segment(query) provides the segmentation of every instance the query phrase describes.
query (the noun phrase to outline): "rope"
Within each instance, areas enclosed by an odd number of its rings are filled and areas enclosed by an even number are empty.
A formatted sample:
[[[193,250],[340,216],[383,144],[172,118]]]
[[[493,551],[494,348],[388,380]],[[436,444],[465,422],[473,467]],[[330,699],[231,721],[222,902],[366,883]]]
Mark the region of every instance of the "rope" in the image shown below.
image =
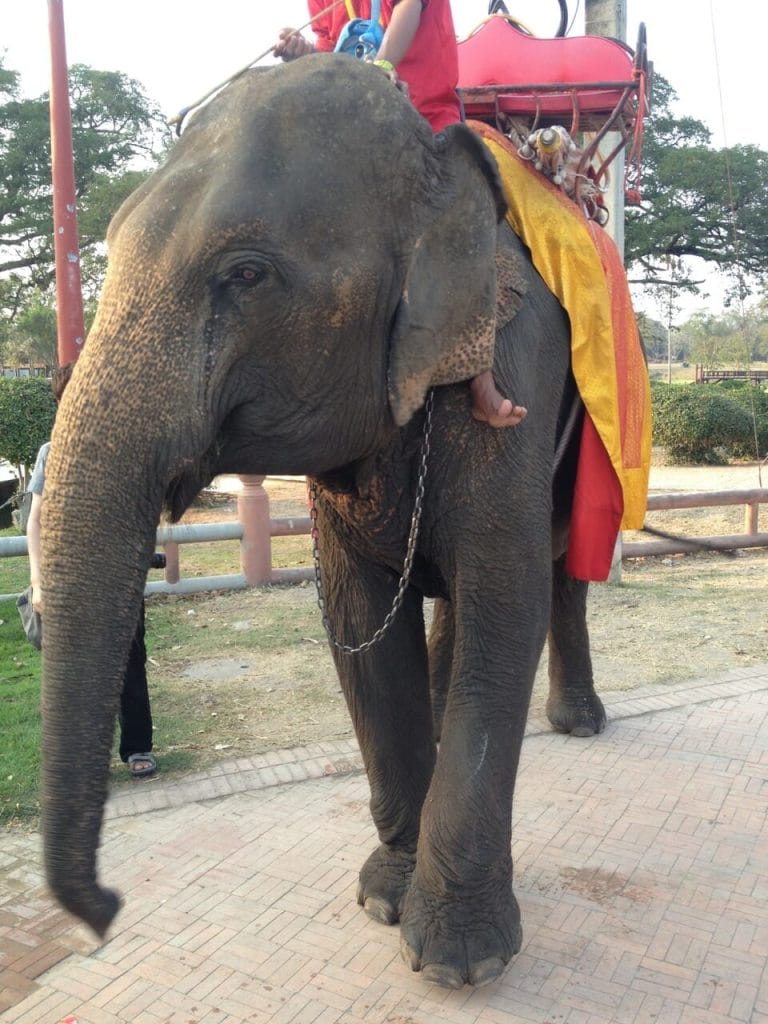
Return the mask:
[[[184,108],[167,121],[170,126],[176,126],[176,135],[180,135],[182,123],[190,112],[200,106],[218,92],[225,88],[251,68],[274,51],[274,44],[228,78],[212,88],[195,102]],[[303,25],[293,31],[288,38],[299,34],[305,29],[309,27],[317,20],[342,4],[346,0],[335,0],[317,13]]]
[[[726,557],[736,558],[736,549],[722,549],[714,548],[705,542],[690,538],[677,534],[651,527],[646,522],[641,528],[641,532],[664,539],[670,540],[685,545],[689,551],[699,551],[703,552],[718,551]]]

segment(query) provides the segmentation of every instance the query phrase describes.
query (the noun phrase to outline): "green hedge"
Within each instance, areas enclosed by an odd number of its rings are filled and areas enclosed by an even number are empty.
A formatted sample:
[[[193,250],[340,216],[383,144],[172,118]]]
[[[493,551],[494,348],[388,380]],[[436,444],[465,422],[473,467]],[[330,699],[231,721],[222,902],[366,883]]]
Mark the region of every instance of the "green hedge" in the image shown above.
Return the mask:
[[[763,386],[747,382],[725,381],[712,385],[746,412],[750,421],[749,437],[743,440],[735,439],[730,447],[730,452],[734,457],[744,459],[765,459],[768,455],[768,391]]]
[[[671,463],[724,464],[730,457],[755,459],[755,423],[757,427],[760,457],[765,457],[768,449],[768,394],[757,385],[746,382],[729,382],[724,386],[720,384],[697,384],[671,385],[654,382],[652,386],[654,444],[664,447]]]
[[[41,376],[0,378],[0,459],[5,459],[14,466],[32,467],[40,446],[49,439],[56,411],[50,380]]]

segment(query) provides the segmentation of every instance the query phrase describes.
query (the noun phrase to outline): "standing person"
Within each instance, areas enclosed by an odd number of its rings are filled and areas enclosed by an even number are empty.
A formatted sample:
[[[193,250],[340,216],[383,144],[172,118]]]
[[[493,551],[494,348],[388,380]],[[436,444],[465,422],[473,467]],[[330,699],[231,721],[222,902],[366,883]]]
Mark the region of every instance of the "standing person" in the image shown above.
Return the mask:
[[[412,103],[428,121],[434,132],[461,121],[461,108],[456,89],[458,78],[458,50],[449,0],[380,0],[381,19],[385,28],[381,45],[371,61],[395,82],[405,82]],[[329,0],[308,0],[308,7],[316,40],[314,44],[293,29],[283,28],[272,52],[286,62],[316,52],[332,52],[344,28],[353,17],[371,18],[371,0],[345,0],[323,14]],[[473,402],[472,415],[494,427],[517,426],[528,411],[503,397],[496,387],[492,374],[488,369],[472,379],[470,386]]]
[[[138,625],[132,642],[123,682],[118,717],[121,733],[119,753],[122,761],[128,765],[130,774],[134,777],[149,776],[157,770],[157,761],[152,753],[153,729],[146,671],[144,604],[142,600]],[[33,609],[42,615],[44,610],[43,595],[40,582],[40,527],[46,464],[50,449],[50,441],[43,445],[38,453],[30,483],[32,499],[27,526],[27,532]],[[74,363],[69,363],[56,370],[51,381],[55,400],[58,405],[71,376]]]

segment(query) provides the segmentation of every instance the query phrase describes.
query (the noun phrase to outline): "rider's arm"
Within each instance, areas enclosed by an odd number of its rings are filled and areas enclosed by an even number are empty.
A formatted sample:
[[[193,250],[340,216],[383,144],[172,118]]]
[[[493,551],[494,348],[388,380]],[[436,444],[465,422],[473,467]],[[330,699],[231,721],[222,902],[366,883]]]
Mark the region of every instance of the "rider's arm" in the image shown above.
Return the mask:
[[[416,34],[421,20],[423,5],[422,0],[398,0],[394,7],[390,22],[385,32],[382,43],[377,54],[377,60],[387,61],[396,67],[406,56]]]

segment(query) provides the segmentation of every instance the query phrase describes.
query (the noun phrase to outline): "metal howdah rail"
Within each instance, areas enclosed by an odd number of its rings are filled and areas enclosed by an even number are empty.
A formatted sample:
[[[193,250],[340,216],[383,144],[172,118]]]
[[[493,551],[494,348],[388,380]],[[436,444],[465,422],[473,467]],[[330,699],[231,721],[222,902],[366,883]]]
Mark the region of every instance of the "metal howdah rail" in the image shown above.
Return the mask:
[[[157,545],[166,553],[165,579],[147,582],[146,594],[168,594],[187,595],[215,590],[240,590],[252,587],[297,583],[314,579],[314,570],[311,566],[289,569],[277,569],[272,566],[271,541],[273,537],[311,534],[311,517],[271,517],[269,507],[269,497],[263,485],[264,477],[241,477],[242,489],[237,498],[238,521],[162,526],[157,531]],[[733,535],[647,540],[622,543],[622,558],[635,558],[704,550],[733,550],[768,546],[768,533],[758,531],[760,505],[768,504],[768,489],[652,494],[647,501],[648,511],[742,505],[745,511],[743,532]],[[240,573],[199,577],[182,577],[180,551],[182,544],[240,540]],[[0,557],[27,557],[27,536],[0,537]],[[0,600],[15,598],[18,594],[0,594]]]

